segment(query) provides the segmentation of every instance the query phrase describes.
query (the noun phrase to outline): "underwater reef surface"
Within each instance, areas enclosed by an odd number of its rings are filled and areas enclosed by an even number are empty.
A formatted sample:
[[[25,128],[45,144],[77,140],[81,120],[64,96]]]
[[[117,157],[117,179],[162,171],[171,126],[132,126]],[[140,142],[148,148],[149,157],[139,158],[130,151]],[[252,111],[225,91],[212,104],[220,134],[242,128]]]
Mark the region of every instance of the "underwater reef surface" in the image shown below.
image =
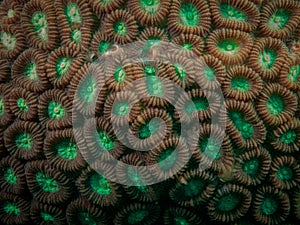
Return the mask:
[[[52,225],[166,224],[174,225],[219,224],[231,224],[295,225],[300,223],[300,1],[294,0],[5,0],[0,2],[0,224],[7,225]]]

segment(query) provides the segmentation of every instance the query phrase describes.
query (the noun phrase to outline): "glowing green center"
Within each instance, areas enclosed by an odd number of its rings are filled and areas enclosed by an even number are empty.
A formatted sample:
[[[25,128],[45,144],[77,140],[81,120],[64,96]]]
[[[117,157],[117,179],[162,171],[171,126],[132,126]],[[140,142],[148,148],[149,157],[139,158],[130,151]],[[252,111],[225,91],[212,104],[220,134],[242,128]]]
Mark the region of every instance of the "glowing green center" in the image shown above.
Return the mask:
[[[189,101],[186,105],[185,108],[185,112],[187,113],[191,113],[197,111],[201,111],[206,110],[209,106],[209,104],[206,98],[204,97],[197,97],[193,99],[191,100],[193,101]]]
[[[291,168],[289,167],[283,166],[285,167],[281,167],[277,172],[277,175],[280,180],[285,181],[291,180],[293,176],[293,172]]]
[[[175,225],[190,225],[190,223],[185,219],[181,217],[175,217],[174,219]]]
[[[21,98],[20,97],[17,101],[17,105],[21,111],[27,111],[28,109],[28,107],[25,99]]]
[[[0,98],[0,116],[2,116],[4,114],[5,110],[5,106],[3,98]]]
[[[95,174],[90,177],[90,184],[93,190],[99,194],[100,195],[109,195],[112,191],[111,187],[109,182],[105,177],[98,174]]]
[[[77,154],[77,148],[75,143],[70,140],[72,139],[68,138],[67,138],[56,144],[57,153],[63,158],[70,160],[72,160],[76,158]]]
[[[107,50],[108,52],[108,50],[111,45],[112,44],[107,42],[101,41],[98,46],[98,51],[102,54],[104,54]]]
[[[221,156],[220,146],[214,139],[209,137],[210,136],[207,136],[199,140],[199,145],[201,152],[203,152],[207,158],[208,157],[211,160],[218,160]]]
[[[115,22],[113,26],[115,32],[120,35],[124,36],[126,34],[126,30],[127,30],[126,26],[124,22]]]
[[[284,110],[285,106],[284,102],[282,98],[283,97],[281,97],[277,95],[271,95],[267,104],[267,106],[269,113],[274,114],[272,115],[277,115],[281,113]]]
[[[17,134],[15,141],[18,148],[20,148],[28,150],[32,148],[33,142],[31,138],[29,133],[22,133],[18,135]]]
[[[79,95],[82,100],[84,100],[88,103],[92,102],[95,96],[96,92],[96,83],[95,79],[92,76],[88,76],[81,84],[79,87]]]
[[[27,65],[26,64],[25,71],[25,75],[31,80],[37,80],[38,78],[37,71],[37,67],[35,63],[32,62],[30,63]]]
[[[296,82],[298,80],[300,73],[300,65],[296,65],[291,67],[289,72],[288,73],[288,77],[291,81]]]
[[[193,48],[192,44],[188,43],[184,43],[183,45],[182,43],[182,48],[188,50],[192,50]]]
[[[119,103],[115,103],[113,107],[113,113],[119,116],[121,116],[128,115],[128,114],[130,110],[130,104],[126,102],[117,102]]]
[[[7,214],[17,216],[21,213],[20,209],[15,204],[10,202],[6,202],[4,205],[4,210]]]
[[[57,61],[56,66],[56,71],[58,74],[58,78],[62,76],[62,75],[66,73],[71,63],[71,59],[67,58],[61,58]]]
[[[273,50],[269,49],[265,49],[264,51],[260,53],[258,59],[261,66],[266,69],[270,69],[274,64],[276,60],[277,56],[276,52]]]
[[[13,9],[9,9],[7,13],[7,17],[9,18],[13,18],[15,15],[15,11]]]
[[[115,80],[118,82],[123,82],[125,79],[126,73],[123,67],[121,66],[117,68],[114,73]]]
[[[239,49],[239,45],[236,41],[230,40],[224,40],[222,41],[218,44],[218,46],[219,50],[224,53],[227,54],[232,55],[236,55],[238,53]]]
[[[180,80],[184,80],[184,77],[185,79],[187,75],[183,66],[179,64],[175,64],[174,66],[176,74],[179,78]]]
[[[252,125],[246,121],[242,112],[238,112],[234,111],[233,112],[229,112],[229,117],[230,119],[237,129],[241,134],[244,140],[245,139],[249,139],[253,136],[254,132],[254,129]]]
[[[80,14],[80,10],[77,4],[73,3],[68,3],[66,9],[65,13],[67,18],[67,21],[70,23],[81,23],[82,21],[81,15]]]
[[[160,80],[156,77],[152,76],[148,76],[147,78],[146,76],[146,83],[147,89],[150,95],[152,96],[161,97],[164,93],[163,85],[162,84]]]
[[[31,22],[33,25],[34,31],[37,33],[38,37],[45,41],[49,40],[48,39],[48,27],[47,23],[46,14],[42,12],[36,12],[35,14],[34,12],[32,19],[31,18]]]
[[[103,131],[99,131],[98,134],[98,140],[101,147],[103,149],[107,151],[109,151],[113,149],[114,147],[114,141],[106,134],[107,133]]]
[[[258,159],[251,159],[253,160],[246,161],[243,166],[243,171],[247,174],[253,177],[257,175],[258,171],[259,171],[260,163]]]
[[[220,198],[217,208],[221,211],[223,211],[228,212],[233,210],[239,205],[240,201],[239,196],[235,194],[229,194]]]
[[[280,30],[282,28],[287,24],[289,20],[291,15],[287,10],[283,9],[278,9],[269,19],[267,23],[270,29],[276,30]]]
[[[197,179],[193,179],[189,181],[188,182],[187,184],[183,186],[184,195],[187,197],[195,197],[200,194],[203,190],[204,186],[204,184],[201,180]]]
[[[261,205],[261,209],[263,214],[267,215],[271,215],[275,213],[277,211],[278,207],[278,202],[273,199],[273,198],[270,197],[265,199],[264,200]]]
[[[231,82],[231,85],[233,89],[240,91],[245,91],[249,90],[250,84],[249,86],[249,82],[246,78],[238,77],[234,77]]]
[[[211,81],[215,80],[215,73],[214,69],[213,69],[209,67],[205,67],[204,70],[204,74],[207,80]]]
[[[143,50],[146,51],[150,50],[153,46],[157,45],[162,41],[158,38],[154,37],[149,37],[145,44],[145,46]]]
[[[131,224],[135,224],[140,223],[149,215],[148,211],[144,210],[140,210],[133,212],[128,215],[128,223]]]
[[[36,180],[38,184],[43,190],[43,191],[53,193],[59,191],[59,187],[56,181],[51,177],[42,173],[38,172],[36,175]]]
[[[143,186],[146,184],[145,183],[142,178],[138,170],[134,168],[130,167],[128,167],[127,172],[129,178],[133,183],[134,181],[134,185],[139,186],[139,188],[143,188],[147,186]]]
[[[140,1],[142,9],[148,13],[151,14],[155,14],[159,8],[160,6],[160,0],[142,0]]]
[[[172,168],[175,164],[177,160],[177,154],[171,154],[173,153],[175,149],[174,147],[171,147],[166,149],[159,155],[158,159],[159,167],[163,170],[168,170]]]
[[[247,19],[247,18],[244,13],[240,11],[233,7],[233,6],[222,3],[220,6],[220,9],[221,15],[227,19],[231,19],[233,20],[245,22]]]
[[[63,117],[64,117],[65,113],[65,110],[61,104],[57,102],[53,101],[48,104],[48,114],[49,118],[54,119],[59,119]]]
[[[43,212],[41,212],[41,216],[44,221],[49,221],[54,222],[55,220],[55,218],[51,215],[47,213]]]
[[[14,172],[12,168],[8,168],[5,172],[4,175],[5,179],[8,183],[13,185],[17,183],[17,177]]]
[[[200,18],[200,15],[197,9],[193,4],[189,3],[183,3],[181,6],[179,13],[179,19],[180,23],[184,26],[197,26],[199,22]]]
[[[3,31],[0,37],[2,45],[8,50],[13,50],[16,46],[16,38],[12,35],[8,33],[4,32]]]
[[[297,135],[295,131],[296,130],[290,130],[284,133],[280,136],[280,140],[285,143],[288,144],[294,143],[296,141]]]
[[[80,224],[85,225],[97,225],[96,221],[87,213],[80,212],[79,215]]]
[[[75,43],[79,43],[81,41],[82,33],[80,30],[73,30],[71,34],[71,40],[77,42]]]
[[[156,74],[156,69],[154,67],[147,65],[142,69],[144,70],[144,74],[147,76],[155,76]]]
[[[145,139],[149,137],[157,132],[160,126],[160,119],[154,118],[144,124],[140,127],[139,132],[139,138],[144,139]]]

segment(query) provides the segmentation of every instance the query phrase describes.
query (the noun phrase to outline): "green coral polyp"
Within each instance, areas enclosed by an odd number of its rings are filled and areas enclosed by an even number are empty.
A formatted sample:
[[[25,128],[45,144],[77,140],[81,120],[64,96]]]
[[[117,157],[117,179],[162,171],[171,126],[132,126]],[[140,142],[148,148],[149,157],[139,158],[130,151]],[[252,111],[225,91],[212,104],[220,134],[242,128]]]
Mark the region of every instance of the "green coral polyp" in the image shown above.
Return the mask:
[[[126,30],[127,30],[126,26],[124,22],[115,22],[113,26],[114,32],[120,35],[124,36],[126,34]]]
[[[95,174],[90,177],[90,184],[93,190],[99,194],[100,195],[109,195],[112,191],[112,190],[108,181],[105,177],[98,174]]]
[[[15,49],[17,40],[16,39],[13,35],[6,32],[2,32],[0,37],[2,45],[8,50],[10,51]]]
[[[153,37],[149,37],[145,44],[145,46],[143,50],[145,51],[150,50],[153,46],[158,45],[161,41],[161,39]]]
[[[182,48],[188,50],[192,50],[193,49],[193,45],[189,43],[184,43],[183,45],[182,43]]]
[[[270,29],[277,30],[279,30],[283,28],[288,22],[291,16],[291,14],[285,9],[280,8],[282,9],[278,9],[269,19],[267,23]]]
[[[42,12],[35,12],[32,17],[31,22],[33,25],[34,31],[37,33],[38,37],[45,41],[49,40],[48,39],[48,26],[47,21],[46,14]]]
[[[94,99],[96,92],[96,83],[95,79],[91,76],[88,76],[82,83],[79,87],[79,94],[80,98],[88,103],[91,103]]]
[[[161,82],[158,77],[153,76],[150,76],[146,77],[146,83],[147,89],[150,95],[152,96],[161,97],[164,93],[163,86]]]
[[[184,191],[184,195],[188,197],[195,197],[199,195],[202,191],[204,187],[204,185],[203,181],[202,181],[198,179],[191,179],[193,180],[189,180],[187,184],[183,186],[184,190],[182,191]]]
[[[179,64],[175,64],[174,66],[176,74],[179,78],[180,80],[184,80],[184,77],[185,79],[187,75],[183,66]]]
[[[13,169],[12,168],[8,168],[4,173],[5,180],[10,184],[15,185],[17,182],[17,176],[15,174]]]
[[[80,10],[77,4],[73,3],[69,3],[66,8],[65,15],[66,13],[67,21],[70,23],[81,23],[82,21],[81,15],[80,14]]]
[[[35,63],[32,62],[30,63],[27,65],[26,65],[25,70],[25,74],[30,80],[34,80],[33,81],[38,79],[37,71],[37,67]]]
[[[125,79],[126,73],[123,67],[119,67],[115,70],[114,74],[115,80],[118,82],[123,82]]]
[[[33,142],[31,138],[29,133],[22,133],[18,135],[17,134],[15,141],[18,148],[22,148],[23,149],[28,150],[32,148]]]
[[[197,111],[202,111],[206,110],[209,106],[209,104],[206,98],[204,97],[200,97],[196,98],[198,97],[194,98],[193,97],[192,101],[191,101],[186,104],[185,111],[187,113],[191,113]]]
[[[105,54],[103,53],[107,52],[111,45],[111,43],[102,41],[99,43],[98,50],[101,54]]]
[[[179,18],[182,25],[187,26],[197,26],[199,22],[200,18],[200,14],[194,5],[190,3],[183,3],[181,6],[179,13]]]
[[[49,221],[54,222],[55,220],[55,218],[51,215],[47,213],[43,212],[41,212],[41,216],[44,221]]]
[[[38,184],[43,190],[43,191],[47,192],[54,193],[58,191],[59,191],[59,187],[56,181],[51,177],[47,175],[40,172],[39,171],[36,175],[36,180]]]
[[[19,206],[18,208],[15,204],[10,202],[7,202],[5,203],[3,208],[6,213],[10,215],[18,216],[21,212],[19,208]]]
[[[9,9],[7,13],[7,17],[9,18],[13,18],[15,15],[15,11],[13,9]]]
[[[263,68],[267,69],[271,69],[271,68],[274,64],[277,58],[277,55],[275,51],[271,49],[266,49],[260,53],[258,58],[259,62],[259,63]]]
[[[247,18],[244,13],[233,7],[234,6],[228,5],[223,3],[223,4],[220,5],[220,10],[221,14],[224,18],[238,21],[245,22],[246,22]]]
[[[133,182],[136,187],[137,185],[140,190],[148,189],[146,185],[145,187],[145,183],[139,173],[139,171],[131,167],[128,167],[127,172],[129,179]]]
[[[71,34],[71,40],[77,43],[79,43],[81,41],[82,33],[80,30],[73,30]]]
[[[190,223],[185,219],[181,217],[175,217],[174,219],[175,225],[190,225]]]
[[[144,74],[147,76],[145,77],[152,76],[156,76],[156,69],[154,67],[147,65],[143,68]]]
[[[261,210],[263,214],[267,215],[271,215],[275,213],[277,211],[278,207],[278,202],[273,199],[273,198],[270,197],[265,199],[264,200],[261,205]]]
[[[114,141],[108,136],[106,132],[102,131],[99,131],[98,134],[98,140],[101,147],[103,149],[107,151],[109,151],[113,149],[114,147]]]
[[[240,203],[240,201],[239,196],[238,196],[234,194],[229,194],[220,198],[219,203],[218,201],[218,206],[217,206],[220,211],[227,212],[234,210]]]
[[[123,116],[128,115],[129,111],[130,111],[130,107],[129,103],[125,102],[117,102],[119,103],[115,103],[113,107],[113,113],[119,116]]]
[[[284,133],[280,136],[280,140],[284,143],[289,144],[291,144],[295,142],[297,138],[297,134],[296,134],[295,130],[290,130]]]
[[[277,175],[280,180],[285,181],[291,180],[293,176],[293,172],[291,168],[286,166],[283,166],[285,167],[281,167],[277,172]]]
[[[77,147],[75,143],[70,140],[72,139],[66,139],[56,144],[57,153],[63,158],[70,160],[72,160],[76,158],[78,152],[77,151]]]
[[[210,81],[216,80],[215,79],[215,73],[214,69],[209,67],[205,67],[204,70],[204,74],[206,79]]]
[[[84,225],[97,225],[96,221],[87,213],[84,213],[80,212],[79,215],[78,219],[79,218],[81,224]]]
[[[218,44],[218,46],[219,50],[224,53],[231,55],[236,55],[239,51],[239,45],[236,41],[232,40],[224,40],[222,41]]]
[[[136,224],[141,222],[149,215],[148,211],[144,210],[139,210],[134,212],[133,212],[129,214],[128,219],[128,223],[131,224]]]
[[[292,82],[296,82],[298,80],[300,73],[300,65],[294,65],[296,66],[292,66],[289,71],[288,74],[289,81],[290,79]]]
[[[229,112],[229,117],[232,122],[237,129],[241,134],[244,140],[245,139],[250,139],[252,136],[253,138],[254,130],[254,129],[252,125],[245,120],[244,115],[242,112],[232,111],[234,112]]]
[[[173,167],[177,160],[177,155],[173,153],[175,149],[174,147],[171,147],[166,149],[159,155],[158,159],[159,167],[163,170],[167,170]]]
[[[23,111],[27,111],[28,110],[28,106],[26,100],[22,98],[19,98],[17,101],[17,105],[20,110]]]
[[[3,98],[0,98],[0,116],[2,116],[4,114],[5,110],[5,106]]]
[[[271,95],[267,104],[268,111],[273,115],[277,115],[281,113],[285,108],[285,104],[283,98],[281,96],[275,95]]]
[[[160,126],[160,120],[155,118],[152,119],[145,124],[140,127],[139,132],[139,138],[144,139],[148,138],[149,137],[157,132]]]
[[[142,9],[146,12],[150,14],[155,14],[158,10],[160,6],[160,0],[142,0],[140,1]]]
[[[257,159],[252,159],[250,160],[245,162],[243,166],[243,170],[246,174],[251,176],[253,177],[257,175],[260,168],[260,161]]]
[[[58,79],[60,77],[67,72],[69,67],[70,67],[71,61],[71,59],[67,58],[61,58],[57,61],[56,66],[56,71],[58,75]]]
[[[232,88],[239,91],[248,91],[250,86],[249,83],[249,82],[246,78],[240,77],[236,77],[232,79],[231,84]]]
[[[218,160],[221,156],[220,146],[221,147],[213,138],[209,138],[209,136],[207,136],[199,140],[199,145],[200,149],[208,158],[214,160]]]
[[[65,109],[64,108],[60,103],[53,101],[48,104],[48,115],[50,119],[59,119],[63,117],[64,117],[65,113]]]

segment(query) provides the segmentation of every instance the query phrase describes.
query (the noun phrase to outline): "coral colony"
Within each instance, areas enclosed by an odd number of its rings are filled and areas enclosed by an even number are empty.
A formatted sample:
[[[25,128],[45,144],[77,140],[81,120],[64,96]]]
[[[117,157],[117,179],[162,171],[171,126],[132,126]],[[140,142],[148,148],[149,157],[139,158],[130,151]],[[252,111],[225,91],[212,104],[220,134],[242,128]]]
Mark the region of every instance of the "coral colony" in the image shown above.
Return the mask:
[[[167,224],[171,225],[224,224],[300,225],[300,1],[296,0],[2,0],[0,4],[0,224],[7,225],[49,224],[58,225],[92,225],[127,224],[136,225]],[[139,60],[130,60],[140,53]]]

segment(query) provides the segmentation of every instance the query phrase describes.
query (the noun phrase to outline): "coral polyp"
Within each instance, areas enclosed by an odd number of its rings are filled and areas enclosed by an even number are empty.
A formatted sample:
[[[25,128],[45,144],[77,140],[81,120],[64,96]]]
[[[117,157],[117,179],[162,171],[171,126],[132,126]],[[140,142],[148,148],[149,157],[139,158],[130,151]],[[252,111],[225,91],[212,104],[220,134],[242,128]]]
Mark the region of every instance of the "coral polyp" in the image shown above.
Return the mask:
[[[300,223],[300,0],[0,0],[0,225],[110,225],[115,224],[148,225],[198,225],[295,225]]]

